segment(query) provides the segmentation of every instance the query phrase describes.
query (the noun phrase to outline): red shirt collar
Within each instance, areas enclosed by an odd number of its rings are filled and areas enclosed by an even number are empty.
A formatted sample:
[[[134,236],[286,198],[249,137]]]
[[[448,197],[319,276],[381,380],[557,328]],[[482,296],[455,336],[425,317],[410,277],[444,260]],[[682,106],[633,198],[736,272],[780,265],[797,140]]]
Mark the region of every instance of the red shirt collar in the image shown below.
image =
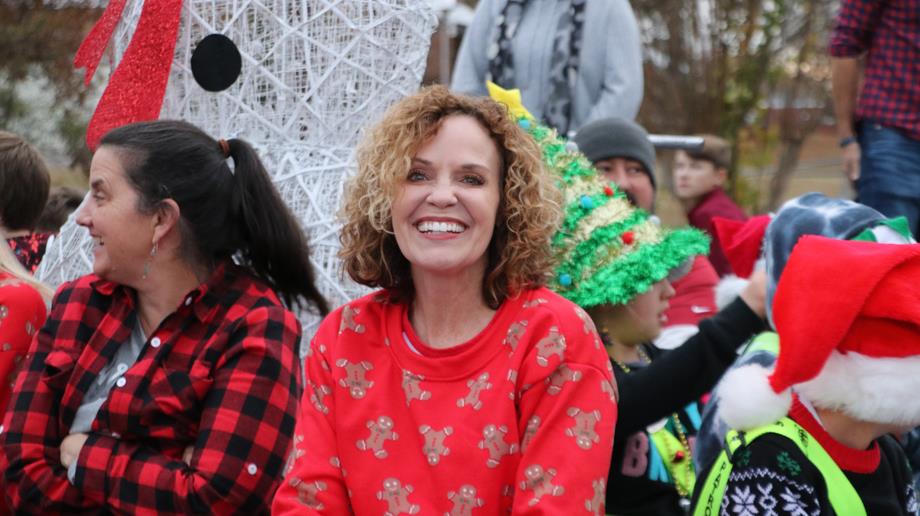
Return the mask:
[[[220,262],[209,278],[184,296],[177,309],[183,306],[190,306],[193,312],[200,321],[205,321],[213,310],[217,308],[217,296],[207,296],[216,290],[219,286],[223,284],[228,273],[228,268],[232,266],[225,262]],[[133,307],[135,300],[135,294],[133,290],[118,283],[93,275],[93,280],[90,284],[94,290],[103,295],[110,296],[121,296],[122,300]]]
[[[689,210],[687,214],[688,218],[692,216],[704,206],[707,205],[717,198],[722,197],[727,197],[722,187],[716,187],[706,194],[702,196],[697,204],[693,208]]]
[[[848,447],[832,437],[806,407],[800,402],[798,397],[794,395],[792,407],[789,412],[789,417],[797,423],[816,439],[841,469],[855,473],[866,474],[874,472],[880,464],[880,449],[877,441],[873,441],[869,449],[865,450],[860,450]]]

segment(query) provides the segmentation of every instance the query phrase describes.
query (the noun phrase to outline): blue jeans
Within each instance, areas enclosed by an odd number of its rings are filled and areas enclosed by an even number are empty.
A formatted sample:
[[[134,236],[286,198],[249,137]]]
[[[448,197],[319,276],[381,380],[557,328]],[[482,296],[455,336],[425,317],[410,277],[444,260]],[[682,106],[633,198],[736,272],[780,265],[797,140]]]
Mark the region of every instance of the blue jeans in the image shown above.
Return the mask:
[[[912,233],[916,237],[920,228],[920,141],[910,138],[899,131],[867,120],[860,125],[859,140],[861,150],[860,177],[856,185],[858,202],[874,208],[889,218],[903,216],[908,219]]]

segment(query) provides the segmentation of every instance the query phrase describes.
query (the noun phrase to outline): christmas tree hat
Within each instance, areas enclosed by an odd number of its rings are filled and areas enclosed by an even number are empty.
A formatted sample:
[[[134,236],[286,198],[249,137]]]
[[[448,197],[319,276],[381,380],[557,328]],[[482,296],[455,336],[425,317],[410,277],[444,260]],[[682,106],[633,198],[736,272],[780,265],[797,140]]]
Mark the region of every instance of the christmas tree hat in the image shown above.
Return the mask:
[[[631,205],[624,194],[601,176],[573,142],[569,142],[558,136],[554,130],[538,123],[521,104],[519,90],[505,90],[489,83],[490,95],[498,102],[506,105],[521,127],[539,143],[546,166],[558,176],[558,184],[564,195],[564,217],[561,227],[553,237],[552,244],[556,258],[556,266],[548,287],[584,308],[606,304],[625,304],[695,256],[709,253],[709,238],[699,231],[691,228],[672,230],[665,229],[646,212]]]

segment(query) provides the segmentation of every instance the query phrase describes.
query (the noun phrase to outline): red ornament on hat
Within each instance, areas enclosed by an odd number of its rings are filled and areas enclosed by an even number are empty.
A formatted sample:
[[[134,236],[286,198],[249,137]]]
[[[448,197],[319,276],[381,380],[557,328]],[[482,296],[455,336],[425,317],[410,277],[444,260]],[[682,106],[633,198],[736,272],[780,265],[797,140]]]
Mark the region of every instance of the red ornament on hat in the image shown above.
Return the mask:
[[[631,245],[634,241],[634,236],[633,232],[629,231],[627,231],[621,234],[621,241],[626,245]]]

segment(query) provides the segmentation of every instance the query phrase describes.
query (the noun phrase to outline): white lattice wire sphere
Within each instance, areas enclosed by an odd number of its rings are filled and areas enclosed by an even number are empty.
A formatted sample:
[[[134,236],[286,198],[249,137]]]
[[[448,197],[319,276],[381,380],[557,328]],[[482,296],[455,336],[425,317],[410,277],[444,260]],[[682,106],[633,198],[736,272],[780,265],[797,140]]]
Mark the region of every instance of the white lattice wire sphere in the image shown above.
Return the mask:
[[[308,236],[319,289],[334,307],[362,294],[364,289],[345,278],[338,257],[340,229],[336,219],[345,178],[354,170],[354,148],[363,129],[382,114],[391,103],[419,88],[429,45],[437,20],[425,0],[269,0],[265,1],[187,0],[184,4],[175,55],[160,117],[187,120],[217,138],[240,137],[255,145],[284,200],[299,219]],[[218,93],[204,91],[195,81],[190,67],[192,53],[200,39],[218,32],[234,41],[242,57],[242,75],[227,89]],[[75,224],[72,216],[49,246],[37,276],[53,286],[91,272],[91,241],[86,231]],[[129,0],[113,39],[117,63],[128,44],[144,4],[138,0]],[[305,342],[319,320],[301,313]]]

